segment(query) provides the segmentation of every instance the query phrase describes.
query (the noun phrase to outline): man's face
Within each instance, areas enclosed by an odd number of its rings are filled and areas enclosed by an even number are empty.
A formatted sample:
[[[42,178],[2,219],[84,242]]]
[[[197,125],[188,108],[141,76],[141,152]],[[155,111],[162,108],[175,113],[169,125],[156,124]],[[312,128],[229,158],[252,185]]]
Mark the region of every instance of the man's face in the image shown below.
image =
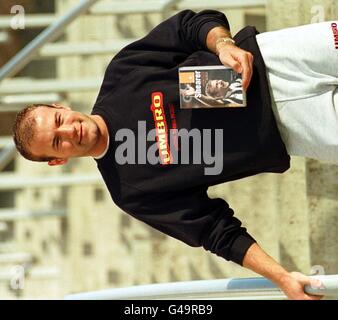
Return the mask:
[[[211,79],[210,84],[209,94],[216,97],[224,97],[228,89],[229,85],[229,83],[223,80],[212,80]]]
[[[36,126],[34,130],[34,137],[30,144],[30,150],[35,156],[52,157],[58,159],[66,159],[74,157],[79,157],[88,155],[98,141],[99,137],[99,129],[96,123],[88,116],[79,112],[72,111],[68,108],[59,105],[57,108],[45,107],[39,107],[32,111],[31,115],[36,121]]]

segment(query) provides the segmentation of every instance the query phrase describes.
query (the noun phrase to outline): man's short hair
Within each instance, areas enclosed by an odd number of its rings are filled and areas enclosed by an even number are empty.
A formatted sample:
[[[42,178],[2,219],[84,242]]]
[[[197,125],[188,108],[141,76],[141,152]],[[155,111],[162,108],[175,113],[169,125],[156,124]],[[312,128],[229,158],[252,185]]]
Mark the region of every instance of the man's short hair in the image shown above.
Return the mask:
[[[34,104],[26,107],[17,114],[13,127],[13,137],[15,145],[18,151],[22,156],[28,160],[42,162],[46,162],[50,161],[54,159],[53,157],[41,156],[40,157],[33,155],[29,149],[30,143],[34,138],[35,131],[36,125],[36,121],[31,112],[40,107],[44,107],[55,108],[55,106],[47,104]]]

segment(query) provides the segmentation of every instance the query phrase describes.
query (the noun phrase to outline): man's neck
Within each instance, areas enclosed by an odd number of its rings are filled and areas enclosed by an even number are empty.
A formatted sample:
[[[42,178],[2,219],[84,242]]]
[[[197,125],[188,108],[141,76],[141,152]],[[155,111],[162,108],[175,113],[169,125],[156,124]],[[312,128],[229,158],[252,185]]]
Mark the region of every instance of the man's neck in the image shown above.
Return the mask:
[[[100,134],[99,135],[99,140],[98,142],[91,152],[89,156],[96,157],[98,157],[103,154],[103,153],[106,149],[108,143],[109,137],[108,127],[107,126],[104,120],[101,116],[97,115],[90,115],[90,116],[96,123],[99,129]]]

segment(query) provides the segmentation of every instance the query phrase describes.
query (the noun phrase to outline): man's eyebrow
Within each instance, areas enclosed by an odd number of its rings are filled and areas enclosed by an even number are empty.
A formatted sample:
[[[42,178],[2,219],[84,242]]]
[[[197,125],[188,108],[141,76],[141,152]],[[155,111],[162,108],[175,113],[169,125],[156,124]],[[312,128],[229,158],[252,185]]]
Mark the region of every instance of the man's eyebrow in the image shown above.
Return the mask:
[[[55,119],[55,125],[57,125],[58,115],[59,117],[59,113],[57,110],[54,115]]]
[[[52,142],[52,148],[55,149],[56,139],[55,135]],[[56,128],[57,122],[57,112],[55,112],[54,117],[54,122]]]

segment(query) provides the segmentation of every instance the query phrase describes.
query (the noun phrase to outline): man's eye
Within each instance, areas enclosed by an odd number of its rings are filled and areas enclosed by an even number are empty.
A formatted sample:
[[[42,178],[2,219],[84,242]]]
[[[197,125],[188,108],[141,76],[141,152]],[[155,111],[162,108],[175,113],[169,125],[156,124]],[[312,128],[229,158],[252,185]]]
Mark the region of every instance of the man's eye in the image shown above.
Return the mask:
[[[61,124],[61,116],[59,116],[58,119],[58,126],[62,125]]]

